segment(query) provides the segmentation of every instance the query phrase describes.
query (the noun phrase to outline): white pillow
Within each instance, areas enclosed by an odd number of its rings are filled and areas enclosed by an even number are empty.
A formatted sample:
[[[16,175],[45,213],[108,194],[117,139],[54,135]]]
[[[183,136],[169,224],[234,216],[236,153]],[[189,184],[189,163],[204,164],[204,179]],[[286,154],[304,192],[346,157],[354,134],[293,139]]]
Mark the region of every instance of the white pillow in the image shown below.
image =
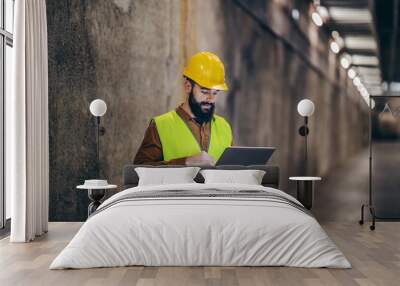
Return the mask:
[[[197,167],[191,167],[169,168],[167,167],[159,168],[135,167],[135,170],[138,175],[139,179],[138,186],[155,185],[172,184],[195,183],[194,179],[201,168]]]
[[[200,172],[204,178],[206,183],[229,183],[244,184],[257,185],[261,185],[263,176],[266,172],[262,170],[223,170],[208,169],[200,171]]]

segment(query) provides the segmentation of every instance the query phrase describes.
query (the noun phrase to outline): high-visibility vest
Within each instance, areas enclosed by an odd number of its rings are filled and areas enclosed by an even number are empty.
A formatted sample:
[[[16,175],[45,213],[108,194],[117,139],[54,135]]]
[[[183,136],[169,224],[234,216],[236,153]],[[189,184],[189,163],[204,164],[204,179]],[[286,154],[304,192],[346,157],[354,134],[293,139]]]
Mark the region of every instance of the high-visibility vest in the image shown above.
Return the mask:
[[[201,148],[192,132],[180,116],[175,111],[171,111],[155,117],[154,119],[161,143],[163,152],[163,159],[166,161],[184,157],[189,157],[197,154],[201,152]],[[217,162],[225,149],[231,145],[232,139],[232,132],[230,126],[223,117],[215,115],[211,121],[211,137],[207,153]]]

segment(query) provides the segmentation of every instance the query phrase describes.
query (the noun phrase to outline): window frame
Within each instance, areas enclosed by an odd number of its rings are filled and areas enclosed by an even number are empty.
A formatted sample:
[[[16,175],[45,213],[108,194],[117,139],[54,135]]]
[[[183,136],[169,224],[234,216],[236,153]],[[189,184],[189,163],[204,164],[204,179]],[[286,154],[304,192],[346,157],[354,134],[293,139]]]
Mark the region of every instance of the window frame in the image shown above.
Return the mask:
[[[1,14],[0,29],[0,237],[4,232],[9,231],[10,221],[6,219],[6,200],[5,177],[5,103],[6,83],[5,79],[6,75],[6,46],[13,48],[13,34],[6,30],[6,0],[0,0],[0,10]],[[12,17],[14,22],[15,10],[15,0],[11,0],[13,6],[12,10],[14,14]]]

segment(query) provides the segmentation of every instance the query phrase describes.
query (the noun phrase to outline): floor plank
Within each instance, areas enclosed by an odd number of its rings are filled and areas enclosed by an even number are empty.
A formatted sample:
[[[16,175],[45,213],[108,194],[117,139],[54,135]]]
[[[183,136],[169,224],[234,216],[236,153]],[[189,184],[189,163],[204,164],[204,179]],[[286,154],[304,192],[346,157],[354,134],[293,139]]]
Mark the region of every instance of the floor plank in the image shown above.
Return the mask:
[[[368,225],[360,226],[356,223],[346,222],[331,222],[321,224],[332,239],[345,254],[354,267],[348,270],[336,269],[313,269],[282,267],[139,267],[127,267],[73,270],[48,270],[49,264],[79,229],[82,223],[49,223],[49,233],[29,244],[9,243],[8,238],[0,240],[0,286],[10,285],[125,285],[147,286],[151,285],[164,286],[197,285],[201,286],[214,285],[262,286],[267,285],[340,285],[383,286],[398,285],[398,273],[400,273],[400,239],[399,224],[395,222],[381,222],[374,233],[369,230]]]

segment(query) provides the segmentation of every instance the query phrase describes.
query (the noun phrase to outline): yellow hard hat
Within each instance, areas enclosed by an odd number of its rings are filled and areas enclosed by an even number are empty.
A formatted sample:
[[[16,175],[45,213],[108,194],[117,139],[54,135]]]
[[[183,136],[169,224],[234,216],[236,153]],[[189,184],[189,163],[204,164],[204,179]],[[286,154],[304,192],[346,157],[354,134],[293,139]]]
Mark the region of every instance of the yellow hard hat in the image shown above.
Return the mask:
[[[227,91],[228,88],[225,82],[225,75],[224,66],[222,62],[219,57],[212,53],[208,52],[199,52],[190,58],[183,72],[183,75],[191,79],[201,86],[205,88]]]

